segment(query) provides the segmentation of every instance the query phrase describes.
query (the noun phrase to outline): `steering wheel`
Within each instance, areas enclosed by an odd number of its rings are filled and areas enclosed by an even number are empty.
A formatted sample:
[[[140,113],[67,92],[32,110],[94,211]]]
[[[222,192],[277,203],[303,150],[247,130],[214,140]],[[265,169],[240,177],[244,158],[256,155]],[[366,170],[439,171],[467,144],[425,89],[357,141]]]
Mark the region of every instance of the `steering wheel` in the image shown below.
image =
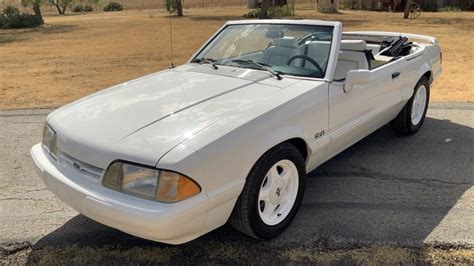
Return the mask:
[[[311,39],[316,38],[317,34],[313,32],[311,33],[309,33],[301,37],[297,40],[298,45],[302,45],[303,44],[309,39]]]
[[[304,55],[297,55],[292,57],[288,60],[287,65],[291,65],[292,62],[296,59],[301,59],[304,61],[302,62],[308,61],[314,66],[316,67],[320,74],[324,72],[320,65],[313,59],[311,57]]]

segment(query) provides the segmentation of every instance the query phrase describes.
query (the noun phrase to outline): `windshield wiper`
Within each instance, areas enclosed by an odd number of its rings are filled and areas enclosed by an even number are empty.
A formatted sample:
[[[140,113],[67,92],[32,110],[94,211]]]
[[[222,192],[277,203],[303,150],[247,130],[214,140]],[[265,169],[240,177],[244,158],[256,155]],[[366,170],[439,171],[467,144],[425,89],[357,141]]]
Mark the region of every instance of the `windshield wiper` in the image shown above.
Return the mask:
[[[191,63],[208,64],[210,64],[213,68],[217,70],[218,68],[216,64],[215,63],[217,60],[210,58],[197,58],[193,60],[192,59]]]
[[[256,67],[260,70],[264,70],[270,73],[274,76],[279,80],[281,80],[282,79],[281,72],[273,71],[275,70],[271,69],[271,66],[267,64],[248,59],[247,60],[239,59],[235,59],[231,61],[232,63],[243,64],[250,64]]]

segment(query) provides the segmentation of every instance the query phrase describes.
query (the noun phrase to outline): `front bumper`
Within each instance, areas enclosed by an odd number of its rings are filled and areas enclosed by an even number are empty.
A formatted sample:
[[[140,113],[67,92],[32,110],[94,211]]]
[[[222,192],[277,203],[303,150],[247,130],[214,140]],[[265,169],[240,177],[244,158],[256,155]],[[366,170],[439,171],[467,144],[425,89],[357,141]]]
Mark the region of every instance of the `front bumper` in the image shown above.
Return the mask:
[[[191,240],[218,226],[206,220],[209,209],[208,197],[203,193],[181,202],[171,204],[156,202],[135,197],[111,190],[104,187],[100,184],[100,179],[94,182],[87,178],[76,169],[62,165],[50,157],[40,143],[31,148],[31,155],[38,173],[50,191],[62,201],[80,213],[98,222],[136,236],[156,241],[172,244],[180,244]]]

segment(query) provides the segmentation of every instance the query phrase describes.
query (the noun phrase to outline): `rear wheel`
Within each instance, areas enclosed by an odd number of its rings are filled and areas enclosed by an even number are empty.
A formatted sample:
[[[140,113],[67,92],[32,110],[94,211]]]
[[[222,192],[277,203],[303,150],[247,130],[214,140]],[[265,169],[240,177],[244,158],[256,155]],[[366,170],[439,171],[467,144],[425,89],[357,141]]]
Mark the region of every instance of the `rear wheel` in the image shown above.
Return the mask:
[[[399,133],[408,135],[416,133],[421,127],[424,121],[428,107],[429,101],[429,94],[430,90],[428,78],[426,77],[422,77],[416,86],[413,95],[395,119],[390,122],[390,125]]]
[[[230,219],[231,225],[242,233],[255,238],[264,239],[268,239],[276,236],[282,232],[290,223],[295,216],[300,205],[304,192],[305,170],[304,160],[301,154],[297,148],[290,144],[284,143],[270,150],[259,159],[252,169],[248,176],[243,190],[237,201]]]

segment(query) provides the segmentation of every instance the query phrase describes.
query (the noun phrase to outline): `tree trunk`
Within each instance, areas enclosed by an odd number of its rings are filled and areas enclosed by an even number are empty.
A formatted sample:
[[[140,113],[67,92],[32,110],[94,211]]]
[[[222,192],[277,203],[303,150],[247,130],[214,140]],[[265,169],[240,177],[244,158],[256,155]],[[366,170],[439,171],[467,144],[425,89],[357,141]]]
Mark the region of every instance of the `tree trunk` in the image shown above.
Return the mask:
[[[53,0],[52,3],[53,6],[55,6],[59,14],[61,15],[63,14],[61,9],[59,5],[59,0]]]
[[[318,12],[327,13],[336,13],[338,12],[338,8],[337,4],[335,0],[317,0],[316,3],[316,9]]]
[[[260,19],[265,19],[269,18],[268,13],[268,9],[270,4],[270,0],[262,0],[261,3],[261,10],[259,16]]]
[[[67,8],[67,6],[65,3],[62,7],[62,14],[64,15]]]
[[[183,10],[182,1],[180,0],[176,0],[177,16],[181,16],[180,17],[184,16],[183,14]]]
[[[247,8],[252,9],[258,8],[257,7],[258,1],[256,0],[247,0]]]
[[[33,1],[33,7],[34,13],[36,17],[40,22],[40,25],[44,24],[44,20],[43,20],[41,12],[40,7],[39,1]]]
[[[403,18],[406,19],[408,19],[409,15],[410,7],[411,2],[412,2],[411,0],[407,0],[406,3],[404,10],[404,14]]]

